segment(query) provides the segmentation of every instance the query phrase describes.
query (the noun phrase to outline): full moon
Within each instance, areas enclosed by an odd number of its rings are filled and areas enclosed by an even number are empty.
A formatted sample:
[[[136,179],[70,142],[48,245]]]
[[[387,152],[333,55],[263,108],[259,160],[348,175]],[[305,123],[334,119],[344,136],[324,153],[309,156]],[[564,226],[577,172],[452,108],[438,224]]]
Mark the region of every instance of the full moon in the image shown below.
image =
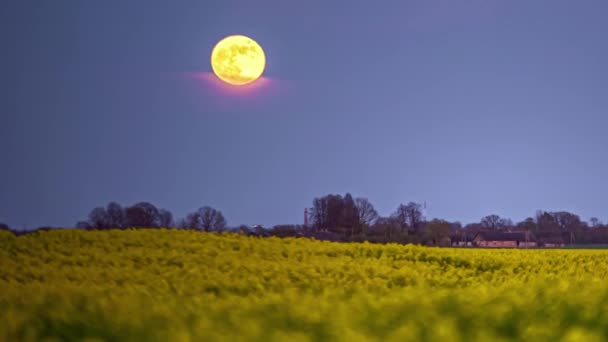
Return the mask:
[[[211,62],[212,68],[216,76],[226,83],[233,85],[244,85],[255,81],[261,76],[265,68],[266,58],[263,50],[259,44],[251,38],[241,35],[233,35],[225,38],[218,42],[213,49],[211,56]]]

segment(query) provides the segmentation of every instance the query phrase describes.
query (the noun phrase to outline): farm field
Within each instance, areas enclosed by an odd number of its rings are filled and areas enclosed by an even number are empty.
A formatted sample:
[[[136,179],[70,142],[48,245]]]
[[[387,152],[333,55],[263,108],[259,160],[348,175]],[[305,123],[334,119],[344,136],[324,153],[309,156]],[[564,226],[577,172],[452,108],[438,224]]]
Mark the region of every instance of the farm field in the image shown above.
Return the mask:
[[[303,239],[257,238],[228,234],[212,234],[189,231],[160,229],[95,231],[61,230],[34,233],[18,237],[0,230],[0,341],[401,341],[604,341],[608,339],[608,250],[511,250],[430,248],[415,246],[332,243]]]

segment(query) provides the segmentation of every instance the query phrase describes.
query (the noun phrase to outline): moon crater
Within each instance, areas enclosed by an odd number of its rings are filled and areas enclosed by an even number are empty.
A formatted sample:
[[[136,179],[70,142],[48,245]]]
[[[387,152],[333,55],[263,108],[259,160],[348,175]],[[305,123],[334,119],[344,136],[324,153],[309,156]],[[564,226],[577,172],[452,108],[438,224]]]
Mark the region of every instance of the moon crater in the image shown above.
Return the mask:
[[[214,74],[224,82],[234,85],[243,85],[251,83],[258,79],[264,71],[266,62],[265,53],[259,44],[249,37],[241,35],[234,35],[225,38],[216,44],[212,52],[211,59],[211,63]]]

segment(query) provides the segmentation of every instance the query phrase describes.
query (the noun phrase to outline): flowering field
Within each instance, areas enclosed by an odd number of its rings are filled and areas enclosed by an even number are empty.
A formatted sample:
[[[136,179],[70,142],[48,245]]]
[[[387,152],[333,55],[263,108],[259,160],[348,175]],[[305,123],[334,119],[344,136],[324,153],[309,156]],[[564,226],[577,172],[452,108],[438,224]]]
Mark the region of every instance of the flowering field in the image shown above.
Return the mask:
[[[396,245],[340,244],[299,239],[253,238],[236,235],[221,235],[175,230],[83,231],[62,230],[36,233],[18,237],[0,230],[0,341],[80,340],[97,341],[235,341],[242,340],[265,341],[405,341],[477,341],[523,340],[542,341],[603,341],[608,339],[608,250],[517,250],[443,249]]]

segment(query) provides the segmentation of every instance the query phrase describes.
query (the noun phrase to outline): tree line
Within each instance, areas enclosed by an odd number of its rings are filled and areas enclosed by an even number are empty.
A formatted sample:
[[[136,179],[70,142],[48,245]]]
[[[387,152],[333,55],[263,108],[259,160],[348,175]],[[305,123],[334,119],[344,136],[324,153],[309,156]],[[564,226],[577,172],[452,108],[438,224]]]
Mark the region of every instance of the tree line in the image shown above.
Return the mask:
[[[313,199],[313,206],[310,210],[310,218],[315,232],[329,232],[349,241],[362,241],[416,243],[432,245],[444,244],[448,238],[467,236],[471,238],[481,231],[520,232],[524,231],[540,235],[563,236],[566,243],[577,244],[600,243],[608,243],[608,225],[603,224],[598,218],[592,217],[587,223],[577,215],[566,211],[537,211],[536,215],[515,223],[510,219],[493,214],[481,218],[479,222],[463,225],[459,222],[453,222],[436,218],[429,220],[425,217],[420,203],[412,202],[401,204],[389,215],[384,217],[378,215],[372,204],[365,198],[353,199],[348,193],[343,196],[331,194]]]
[[[166,209],[160,209],[148,202],[140,202],[131,206],[123,207],[119,204],[115,202],[110,202],[107,206],[94,208],[89,214],[86,220],[78,222],[76,228],[93,229],[138,228],[175,228],[194,229],[209,232],[216,231],[220,232],[225,230],[227,224],[222,212],[213,208],[208,206],[204,206],[189,214],[181,220],[175,221],[171,212]]]
[[[483,217],[477,222],[464,225],[460,223],[437,218],[429,220],[424,216],[422,204],[415,202],[401,203],[389,216],[380,216],[370,201],[363,197],[354,198],[350,193],[344,195],[332,194],[314,198],[308,212],[309,226],[299,225],[276,225],[270,228],[266,228],[256,225],[252,227],[244,225],[228,228],[226,219],[220,210],[207,206],[200,207],[177,221],[168,209],[158,208],[150,202],[141,202],[125,207],[115,202],[92,209],[85,219],[76,223],[76,228],[87,229],[166,228],[190,229],[208,232],[234,232],[251,235],[288,237],[293,236],[305,236],[336,241],[359,241],[382,242],[415,243],[433,245],[445,244],[446,239],[456,236],[465,236],[472,237],[480,231],[495,231],[506,232],[525,231],[537,234],[550,234],[564,236],[565,243],[608,243],[608,226],[595,217],[586,222],[576,214],[564,211],[537,211],[536,215],[515,223],[511,220],[494,214]],[[0,230],[11,230],[8,225],[0,223]],[[51,227],[41,227],[38,229],[48,229]]]

